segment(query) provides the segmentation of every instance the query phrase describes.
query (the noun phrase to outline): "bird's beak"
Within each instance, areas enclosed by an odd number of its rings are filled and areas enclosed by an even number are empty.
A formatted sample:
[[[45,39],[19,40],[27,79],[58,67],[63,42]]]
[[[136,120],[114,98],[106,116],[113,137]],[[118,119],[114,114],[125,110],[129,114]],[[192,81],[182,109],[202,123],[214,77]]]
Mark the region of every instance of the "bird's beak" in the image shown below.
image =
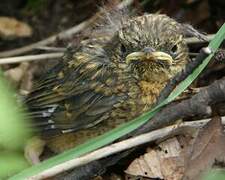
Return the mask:
[[[128,64],[132,62],[133,61],[155,61],[155,62],[159,61],[163,62],[162,61],[168,64],[168,65],[172,65],[173,59],[169,54],[159,51],[154,51],[156,52],[135,52],[131,53],[126,56],[126,63]]]

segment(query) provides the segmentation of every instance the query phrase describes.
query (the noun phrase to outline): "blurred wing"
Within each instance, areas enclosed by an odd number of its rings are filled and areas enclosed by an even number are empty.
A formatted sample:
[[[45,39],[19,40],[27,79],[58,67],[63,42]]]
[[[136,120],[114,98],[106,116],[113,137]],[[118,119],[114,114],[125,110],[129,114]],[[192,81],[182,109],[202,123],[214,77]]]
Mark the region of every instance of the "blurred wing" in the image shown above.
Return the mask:
[[[107,113],[112,109],[114,105],[122,101],[126,98],[125,95],[117,95],[112,91],[117,81],[117,75],[113,69],[112,64],[106,59],[103,60],[99,59],[95,59],[89,55],[84,53],[79,53],[68,61],[61,62],[47,74],[45,76],[36,86],[26,99],[26,103],[30,112],[30,115],[35,121],[33,125],[45,133],[56,134],[69,132],[91,127],[107,118]],[[108,79],[110,83],[105,84]]]

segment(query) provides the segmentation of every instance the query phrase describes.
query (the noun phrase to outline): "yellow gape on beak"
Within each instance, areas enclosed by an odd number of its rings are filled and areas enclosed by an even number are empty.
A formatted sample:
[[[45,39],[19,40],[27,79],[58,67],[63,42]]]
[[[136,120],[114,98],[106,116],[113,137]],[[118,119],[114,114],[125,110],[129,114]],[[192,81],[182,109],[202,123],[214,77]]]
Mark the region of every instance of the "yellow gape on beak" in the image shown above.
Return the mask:
[[[159,51],[155,51],[157,52],[147,52],[149,53],[143,52],[134,52],[127,55],[126,59],[126,63],[128,63],[128,64],[133,61],[156,61],[154,62],[161,61],[165,61],[168,65],[172,65],[173,59],[169,54]]]

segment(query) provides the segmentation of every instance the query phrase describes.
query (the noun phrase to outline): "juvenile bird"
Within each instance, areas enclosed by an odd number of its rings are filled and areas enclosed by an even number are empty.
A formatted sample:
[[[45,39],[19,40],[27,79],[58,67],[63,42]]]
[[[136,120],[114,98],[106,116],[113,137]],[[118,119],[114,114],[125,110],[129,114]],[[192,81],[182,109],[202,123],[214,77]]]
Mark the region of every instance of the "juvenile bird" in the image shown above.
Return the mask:
[[[42,137],[46,142],[48,147],[53,151],[57,153],[69,148],[73,147],[110,130],[125,122],[129,121],[150,109],[161,91],[165,86],[169,79],[184,68],[185,64],[189,61],[187,45],[184,40],[184,36],[189,33],[182,25],[165,15],[150,14],[123,20],[123,18],[110,21],[102,27],[94,29],[88,38],[83,40],[78,47],[69,50],[58,64],[47,72],[38,82],[36,86],[26,99],[29,110],[34,121],[33,123],[36,128],[40,130]]]

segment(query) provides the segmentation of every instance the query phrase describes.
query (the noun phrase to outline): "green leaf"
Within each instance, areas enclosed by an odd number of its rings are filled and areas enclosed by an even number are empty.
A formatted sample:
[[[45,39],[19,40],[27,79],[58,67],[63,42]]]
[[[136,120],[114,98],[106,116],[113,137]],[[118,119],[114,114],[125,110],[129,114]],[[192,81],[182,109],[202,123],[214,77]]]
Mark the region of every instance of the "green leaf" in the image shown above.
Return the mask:
[[[0,70],[0,179],[4,178],[5,179],[6,177],[19,172],[24,169],[28,167],[28,163],[27,163],[22,151],[26,141],[29,137],[29,133],[26,126],[27,122],[25,121],[25,117],[21,107],[17,104],[16,99],[13,95],[14,93],[5,80],[2,76],[4,76]]]
[[[0,152],[0,179],[7,179],[7,177],[9,177],[19,172],[24,169],[29,167],[30,165],[26,160],[23,153],[14,151],[11,151],[7,150],[7,151]]]
[[[22,113],[22,109],[17,106],[19,106],[16,102],[16,100],[14,96],[13,98],[13,94],[15,94],[10,88],[5,80],[2,76],[2,73],[0,73],[0,125],[0,146],[4,149],[8,149],[13,150],[22,149],[26,140],[28,136],[28,132],[26,130],[26,123],[24,114]]]
[[[131,121],[122,125],[117,128],[110,131],[85,143],[63,153],[58,155],[30,168],[25,170],[9,179],[12,180],[17,180],[24,179],[31,176],[36,174],[42,171],[50,168],[56,165],[80,156],[97,149],[110,143],[121,137],[126,134],[127,134],[136,129],[145,123],[151,118],[155,115],[155,113],[159,111],[161,107],[168,103],[172,101],[186,89],[197,77],[200,73],[206,66],[212,57],[213,57],[214,53],[211,53],[203,62],[203,63],[196,68],[184,81],[180,83],[174,91],[169,95],[167,99],[157,106],[150,111],[145,113]],[[215,52],[218,48],[222,42],[225,35],[225,23],[217,33],[212,41],[210,42],[209,47]]]

